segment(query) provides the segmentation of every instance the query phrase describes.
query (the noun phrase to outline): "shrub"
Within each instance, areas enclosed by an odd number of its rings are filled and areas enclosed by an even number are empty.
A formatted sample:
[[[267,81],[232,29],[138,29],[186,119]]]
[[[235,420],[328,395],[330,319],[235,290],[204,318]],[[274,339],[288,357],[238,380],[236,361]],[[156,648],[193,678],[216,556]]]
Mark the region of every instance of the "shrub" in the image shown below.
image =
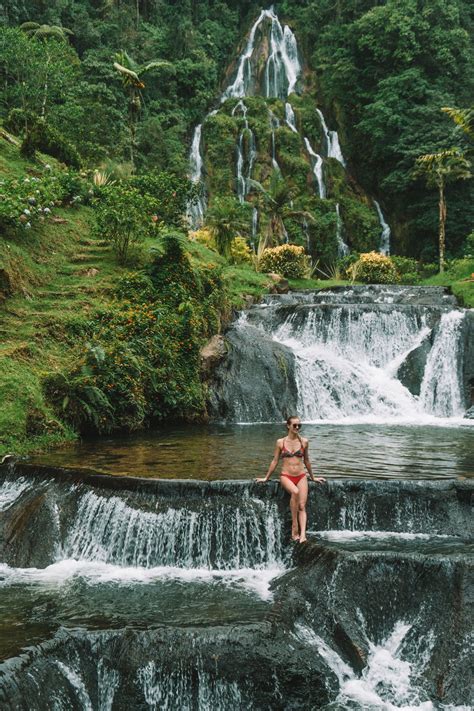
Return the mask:
[[[10,129],[17,131],[21,125],[24,129],[24,139],[20,149],[23,156],[30,159],[34,159],[36,150],[43,152],[74,168],[79,168],[81,163],[80,156],[75,146],[69,141],[55,128],[51,126],[44,120],[30,111],[24,111],[20,109],[15,109],[8,114],[7,125]]]
[[[392,256],[391,259],[400,277],[401,283],[406,284],[414,284],[418,283],[420,279],[418,271],[418,263],[416,259],[402,256]]]
[[[156,226],[152,219],[156,209],[156,203],[150,196],[141,194],[138,189],[121,184],[108,186],[102,189],[100,197],[96,203],[95,217],[96,217],[95,231],[98,236],[110,243],[115,252],[120,263],[127,263],[130,247],[139,243],[156,233]]]
[[[470,258],[474,257],[474,231],[472,231],[466,238],[464,246],[464,256]]]
[[[232,241],[231,246],[231,259],[233,263],[238,264],[247,264],[252,263],[252,251],[249,246],[245,238],[238,236]]]
[[[210,230],[205,228],[190,232],[189,235],[190,239],[202,245],[211,250],[217,251],[214,239],[212,234]]]
[[[300,246],[290,244],[286,244],[273,248],[268,248],[264,250],[259,262],[259,271],[264,272],[274,272],[284,277],[298,279],[304,277],[307,271],[307,260],[304,248]]]
[[[399,282],[399,276],[391,258],[376,252],[370,252],[361,254],[359,260],[350,268],[351,276],[362,282],[372,284],[390,284]]]
[[[131,185],[139,190],[143,194],[149,195],[156,202],[156,210],[158,221],[170,226],[179,227],[186,209],[187,201],[191,198],[195,188],[187,178],[182,178],[167,172],[159,173],[148,173],[137,176],[133,176],[130,181]]]

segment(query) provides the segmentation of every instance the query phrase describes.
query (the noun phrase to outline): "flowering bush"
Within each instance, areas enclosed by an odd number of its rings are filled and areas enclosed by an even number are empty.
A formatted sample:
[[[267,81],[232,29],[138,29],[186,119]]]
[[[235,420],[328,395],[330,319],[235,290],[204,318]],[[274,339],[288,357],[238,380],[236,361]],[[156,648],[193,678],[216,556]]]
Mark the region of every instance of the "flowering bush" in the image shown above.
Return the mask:
[[[233,263],[237,264],[252,263],[252,251],[249,246],[245,238],[238,236],[232,241],[231,246],[231,259]]]
[[[307,271],[307,259],[306,257],[304,247],[291,244],[286,244],[273,248],[266,248],[260,258],[258,267],[260,272],[274,272],[284,277],[297,279],[304,277]]]
[[[190,232],[189,235],[190,239],[195,242],[215,251],[217,252],[214,238],[210,230],[206,228],[203,228],[198,230]]]
[[[359,259],[348,271],[349,275],[355,280],[373,284],[390,284],[399,282],[399,275],[395,266],[390,257],[389,257],[373,251],[368,253],[362,253]]]

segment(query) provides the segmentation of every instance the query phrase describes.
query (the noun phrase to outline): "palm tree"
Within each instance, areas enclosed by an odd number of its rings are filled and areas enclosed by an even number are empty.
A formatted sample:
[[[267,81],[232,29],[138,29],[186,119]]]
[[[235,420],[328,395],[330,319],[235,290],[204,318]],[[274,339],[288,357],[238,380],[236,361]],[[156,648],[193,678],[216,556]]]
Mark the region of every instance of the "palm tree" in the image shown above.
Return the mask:
[[[136,127],[138,116],[142,108],[143,102],[142,91],[145,87],[142,76],[153,69],[164,66],[170,66],[169,62],[161,60],[153,60],[144,64],[140,65],[123,50],[115,55],[114,67],[121,76],[123,86],[128,94],[128,107],[130,139],[130,157],[132,165],[134,165],[134,154]]]
[[[50,40],[56,40],[62,42],[66,42],[69,36],[74,34],[71,30],[65,27],[54,25],[41,24],[34,22],[26,22],[19,26],[23,32],[34,39],[44,42],[46,47],[46,66],[45,79],[43,89],[43,97],[40,115],[43,120],[45,118],[47,102],[49,78],[49,68],[51,61],[51,55],[48,50],[48,44]]]
[[[471,143],[474,142],[474,107],[466,109],[460,109],[449,107],[443,107],[441,110],[449,116],[467,135]]]
[[[222,196],[214,199],[206,214],[206,223],[213,235],[218,252],[227,258],[230,256],[232,242],[235,237],[240,234],[245,233],[249,230],[250,218],[249,211],[250,205],[247,203],[242,204],[235,198],[231,196]]]
[[[294,209],[293,203],[296,196],[294,192],[278,171],[274,170],[271,175],[268,189],[265,189],[261,184],[256,181],[250,180],[251,185],[257,189],[261,194],[263,198],[264,207],[269,216],[263,245],[259,245],[259,249],[281,244],[287,238],[287,232],[285,227],[284,220],[290,218],[294,218],[302,222],[305,220],[314,222],[314,216],[307,211]]]
[[[447,183],[472,177],[470,170],[471,165],[459,148],[451,148],[437,153],[421,155],[416,161],[415,168],[415,175],[424,175],[428,187],[437,187],[439,194],[439,270],[441,274],[445,269],[445,226],[447,214],[447,208],[445,194],[445,187]]]

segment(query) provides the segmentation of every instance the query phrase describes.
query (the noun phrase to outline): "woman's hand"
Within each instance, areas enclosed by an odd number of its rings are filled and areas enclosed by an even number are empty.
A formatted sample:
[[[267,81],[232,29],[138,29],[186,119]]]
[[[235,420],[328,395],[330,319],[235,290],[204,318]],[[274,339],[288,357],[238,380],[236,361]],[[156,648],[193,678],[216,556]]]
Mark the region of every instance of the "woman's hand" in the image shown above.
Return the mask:
[[[256,477],[255,482],[261,483],[265,483],[269,480],[266,478],[257,478]]]
[[[327,480],[323,477],[316,477],[312,476],[310,480],[316,483],[325,483],[326,481]]]

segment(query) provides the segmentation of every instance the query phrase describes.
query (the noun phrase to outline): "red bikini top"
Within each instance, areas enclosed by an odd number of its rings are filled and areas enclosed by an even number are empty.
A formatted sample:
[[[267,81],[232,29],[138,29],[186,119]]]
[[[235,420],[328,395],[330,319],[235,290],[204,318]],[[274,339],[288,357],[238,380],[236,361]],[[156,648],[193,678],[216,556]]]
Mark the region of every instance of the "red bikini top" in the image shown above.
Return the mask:
[[[283,441],[282,449],[281,450],[281,454],[282,458],[296,457],[303,458],[304,456],[304,448],[300,447],[298,450],[294,451],[294,452],[287,449],[285,445],[285,442]]]

